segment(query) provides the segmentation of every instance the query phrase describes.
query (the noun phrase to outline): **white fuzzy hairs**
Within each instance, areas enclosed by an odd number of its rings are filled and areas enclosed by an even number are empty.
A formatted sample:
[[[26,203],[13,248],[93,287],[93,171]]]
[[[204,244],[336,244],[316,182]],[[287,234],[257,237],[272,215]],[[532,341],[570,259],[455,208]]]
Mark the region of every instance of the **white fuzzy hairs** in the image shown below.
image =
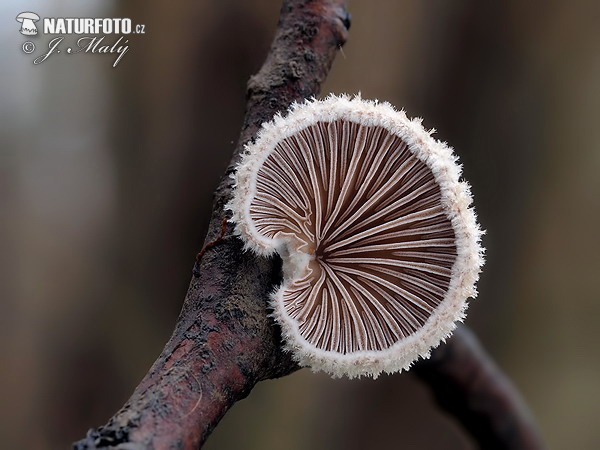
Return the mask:
[[[313,99],[292,105],[285,115],[278,114],[269,122],[263,124],[254,141],[248,144],[236,169],[233,198],[227,206],[231,213],[236,232],[245,243],[245,249],[263,255],[280,254],[284,263],[284,281],[271,296],[270,304],[273,309],[273,316],[282,329],[286,350],[292,352],[294,359],[302,366],[309,366],[315,371],[324,371],[335,377],[346,376],[350,378],[367,375],[375,378],[383,372],[391,373],[406,370],[420,357],[428,358],[431,350],[451,335],[458,321],[464,320],[468,297],[476,297],[477,292],[475,287],[484,259],[484,250],[480,244],[482,233],[471,205],[472,201],[469,184],[460,180],[461,168],[450,147],[432,137],[432,131],[424,130],[420,119],[409,120],[404,111],[399,111],[386,102],[363,100],[360,96],[330,95],[322,100]],[[301,323],[293,317],[285,306],[284,297],[289,294],[289,289],[308,277],[313,256],[292,243],[287,233],[267,233],[258,226],[251,212],[256,195],[259,173],[267,160],[282,142],[317,124],[330,124],[337,121],[347,122],[365,127],[380,127],[403,142],[412,155],[427,166],[437,185],[442,210],[454,233],[455,259],[451,267],[446,289],[439,302],[421,326],[385,348],[338,351],[327,350],[305,338],[301,331]],[[348,303],[348,298],[330,300]]]

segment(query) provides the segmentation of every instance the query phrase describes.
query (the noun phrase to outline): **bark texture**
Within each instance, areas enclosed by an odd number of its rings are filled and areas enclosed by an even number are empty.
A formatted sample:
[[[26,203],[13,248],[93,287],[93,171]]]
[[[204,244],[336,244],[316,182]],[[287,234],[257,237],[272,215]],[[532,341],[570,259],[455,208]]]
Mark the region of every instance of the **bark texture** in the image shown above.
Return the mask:
[[[280,278],[281,264],[278,258],[266,259],[242,252],[242,243],[228,230],[220,237],[225,214],[224,207],[231,194],[231,174],[244,144],[254,136],[262,123],[271,119],[276,112],[286,110],[292,102],[317,95],[338,50],[346,40],[350,19],[343,0],[285,0],[283,4],[275,37],[266,60],[260,71],[248,83],[246,115],[239,140],[230,165],[216,191],[205,250],[194,268],[194,274],[173,334],[159,357],[126,404],[102,427],[88,432],[86,438],[75,444],[75,448],[84,449],[114,447],[123,449],[160,448],[199,448],[228,409],[237,401],[247,396],[258,381],[285,375],[297,369],[290,356],[281,351],[279,330],[268,316],[267,301],[270,291]]]
[[[230,165],[216,191],[206,244],[195,265],[192,280],[173,334],[163,351],[128,401],[104,426],[90,430],[85,438],[73,445],[78,450],[107,448],[128,449],[199,448],[230,407],[237,401],[246,397],[258,381],[284,376],[298,369],[287,353],[281,351],[279,329],[268,316],[267,297],[282,275],[280,258],[259,258],[249,253],[242,253],[242,242],[232,235],[231,227],[222,233],[226,215],[224,207],[231,195],[231,174],[245,143],[252,139],[263,122],[270,120],[276,112],[286,110],[292,102],[317,95],[338,50],[345,42],[351,22],[343,0],[284,0],[275,37],[264,65],[248,82],[246,114],[240,137]],[[448,343],[435,350],[431,360],[417,364],[418,375],[431,385],[442,406],[458,417],[477,440],[488,448],[517,448],[538,449],[542,445],[516,393],[466,331],[459,331]]]

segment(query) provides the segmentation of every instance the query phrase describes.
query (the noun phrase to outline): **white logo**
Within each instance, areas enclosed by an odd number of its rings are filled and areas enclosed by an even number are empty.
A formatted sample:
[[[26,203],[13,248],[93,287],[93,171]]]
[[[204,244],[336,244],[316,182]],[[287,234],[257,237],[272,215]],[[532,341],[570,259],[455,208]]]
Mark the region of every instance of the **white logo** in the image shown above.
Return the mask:
[[[39,65],[55,54],[70,55],[82,53],[105,55],[110,54],[115,55],[113,67],[117,66],[123,57],[129,50],[129,35],[138,34],[145,34],[145,24],[132,24],[131,18],[112,18],[46,17],[42,18],[33,12],[22,12],[15,19],[22,24],[20,31],[25,36],[38,36],[38,30],[35,22],[39,21],[40,34],[48,36],[55,35],[48,43],[47,51],[35,57],[32,64]],[[30,41],[22,43],[22,51],[26,54],[33,54],[41,43],[37,45]],[[68,39],[68,35],[75,35],[75,41]]]
[[[40,17],[36,14],[32,12],[21,12],[16,18],[17,22],[23,23],[20,30],[21,34],[30,36],[33,35],[37,35],[38,31],[35,22],[39,21]]]

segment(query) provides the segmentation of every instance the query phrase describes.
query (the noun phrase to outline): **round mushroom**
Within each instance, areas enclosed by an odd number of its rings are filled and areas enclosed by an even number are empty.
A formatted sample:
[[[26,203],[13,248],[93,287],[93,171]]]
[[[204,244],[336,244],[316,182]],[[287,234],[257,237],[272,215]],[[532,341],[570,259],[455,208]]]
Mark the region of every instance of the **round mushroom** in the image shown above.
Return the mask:
[[[36,26],[34,22],[40,21],[40,17],[36,14],[32,12],[24,12],[19,14],[15,19],[22,24],[20,31],[22,35],[37,35],[38,31]]]
[[[283,261],[283,283],[270,297],[275,319],[281,325],[286,347],[300,365],[327,372],[334,376],[373,376],[405,370],[419,357],[428,357],[430,350],[451,334],[457,321],[464,320],[467,298],[476,296],[475,286],[483,261],[483,250],[480,244],[481,231],[477,223],[468,184],[460,179],[461,170],[456,157],[445,143],[436,140],[422,126],[420,120],[409,120],[404,112],[395,110],[390,104],[363,100],[359,97],[331,96],[321,101],[313,100],[293,105],[285,117],[278,115],[270,122],[263,125],[255,141],[248,144],[236,171],[234,194],[229,204],[236,230],[245,243],[245,247],[263,255],[279,254]]]

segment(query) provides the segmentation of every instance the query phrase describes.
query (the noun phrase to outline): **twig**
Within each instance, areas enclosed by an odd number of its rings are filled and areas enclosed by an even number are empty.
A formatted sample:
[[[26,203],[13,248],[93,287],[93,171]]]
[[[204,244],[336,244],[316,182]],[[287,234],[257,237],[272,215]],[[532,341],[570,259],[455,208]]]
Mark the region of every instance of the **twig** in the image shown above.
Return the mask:
[[[266,299],[274,284],[279,282],[281,266],[279,259],[258,258],[242,251],[242,243],[237,239],[223,239],[227,234],[227,229],[217,246],[206,244],[197,267],[198,277],[193,277],[174,331],[164,350],[123,408],[113,416],[105,426],[89,431],[86,438],[75,444],[76,449],[87,449],[113,447],[125,449],[150,448],[198,448],[230,407],[237,401],[245,397],[258,381],[289,374],[297,368],[288,355],[281,351],[279,331],[268,316]],[[255,135],[261,123],[272,118],[275,113],[287,109],[292,102],[316,95],[330,68],[337,50],[346,41],[349,19],[343,0],[284,0],[274,41],[266,60],[259,73],[251,78],[248,84],[247,110],[240,138],[230,166],[216,192],[208,236],[218,236],[225,217],[224,206],[230,197],[231,188],[229,175],[245,143]]]
[[[243,147],[256,133],[261,123],[270,120],[276,112],[286,110],[292,102],[316,95],[330,68],[337,51],[345,42],[350,22],[344,0],[284,0],[279,23],[269,54],[259,73],[249,80],[246,114],[240,137],[230,166],[216,191],[208,236],[219,236],[206,243],[198,258],[193,277],[174,331],[163,351],[126,404],[102,427],[89,431],[84,439],[75,444],[76,449],[118,448],[122,449],[163,448],[195,449],[201,446],[221,418],[234,403],[247,395],[258,381],[287,375],[298,368],[289,355],[281,350],[279,330],[268,316],[267,301],[269,293],[280,280],[281,262],[279,258],[265,259],[243,252],[240,239],[225,239],[227,232],[224,207],[231,194],[230,175]],[[534,430],[519,407],[513,390],[506,388],[505,379],[481,352],[475,351],[464,333],[459,332],[445,345],[436,350],[431,360],[418,365],[417,369],[421,377],[431,385],[445,408],[461,419],[471,433],[482,443],[516,443],[513,448],[541,448]],[[486,382],[480,385],[469,378],[469,373],[482,373]],[[489,407],[482,409],[472,402],[478,399],[490,400]],[[531,439],[507,440],[508,434],[527,437],[527,430]],[[508,416],[513,418],[510,426],[502,426]],[[530,442],[529,447],[516,444]],[[493,383],[500,380],[500,388]]]
[[[463,326],[459,326],[447,343],[434,350],[430,359],[421,361],[410,370],[430,386],[440,406],[459,420],[466,429],[483,449],[505,449],[536,450],[545,448],[528,410],[514,387],[481,346],[473,333]]]

